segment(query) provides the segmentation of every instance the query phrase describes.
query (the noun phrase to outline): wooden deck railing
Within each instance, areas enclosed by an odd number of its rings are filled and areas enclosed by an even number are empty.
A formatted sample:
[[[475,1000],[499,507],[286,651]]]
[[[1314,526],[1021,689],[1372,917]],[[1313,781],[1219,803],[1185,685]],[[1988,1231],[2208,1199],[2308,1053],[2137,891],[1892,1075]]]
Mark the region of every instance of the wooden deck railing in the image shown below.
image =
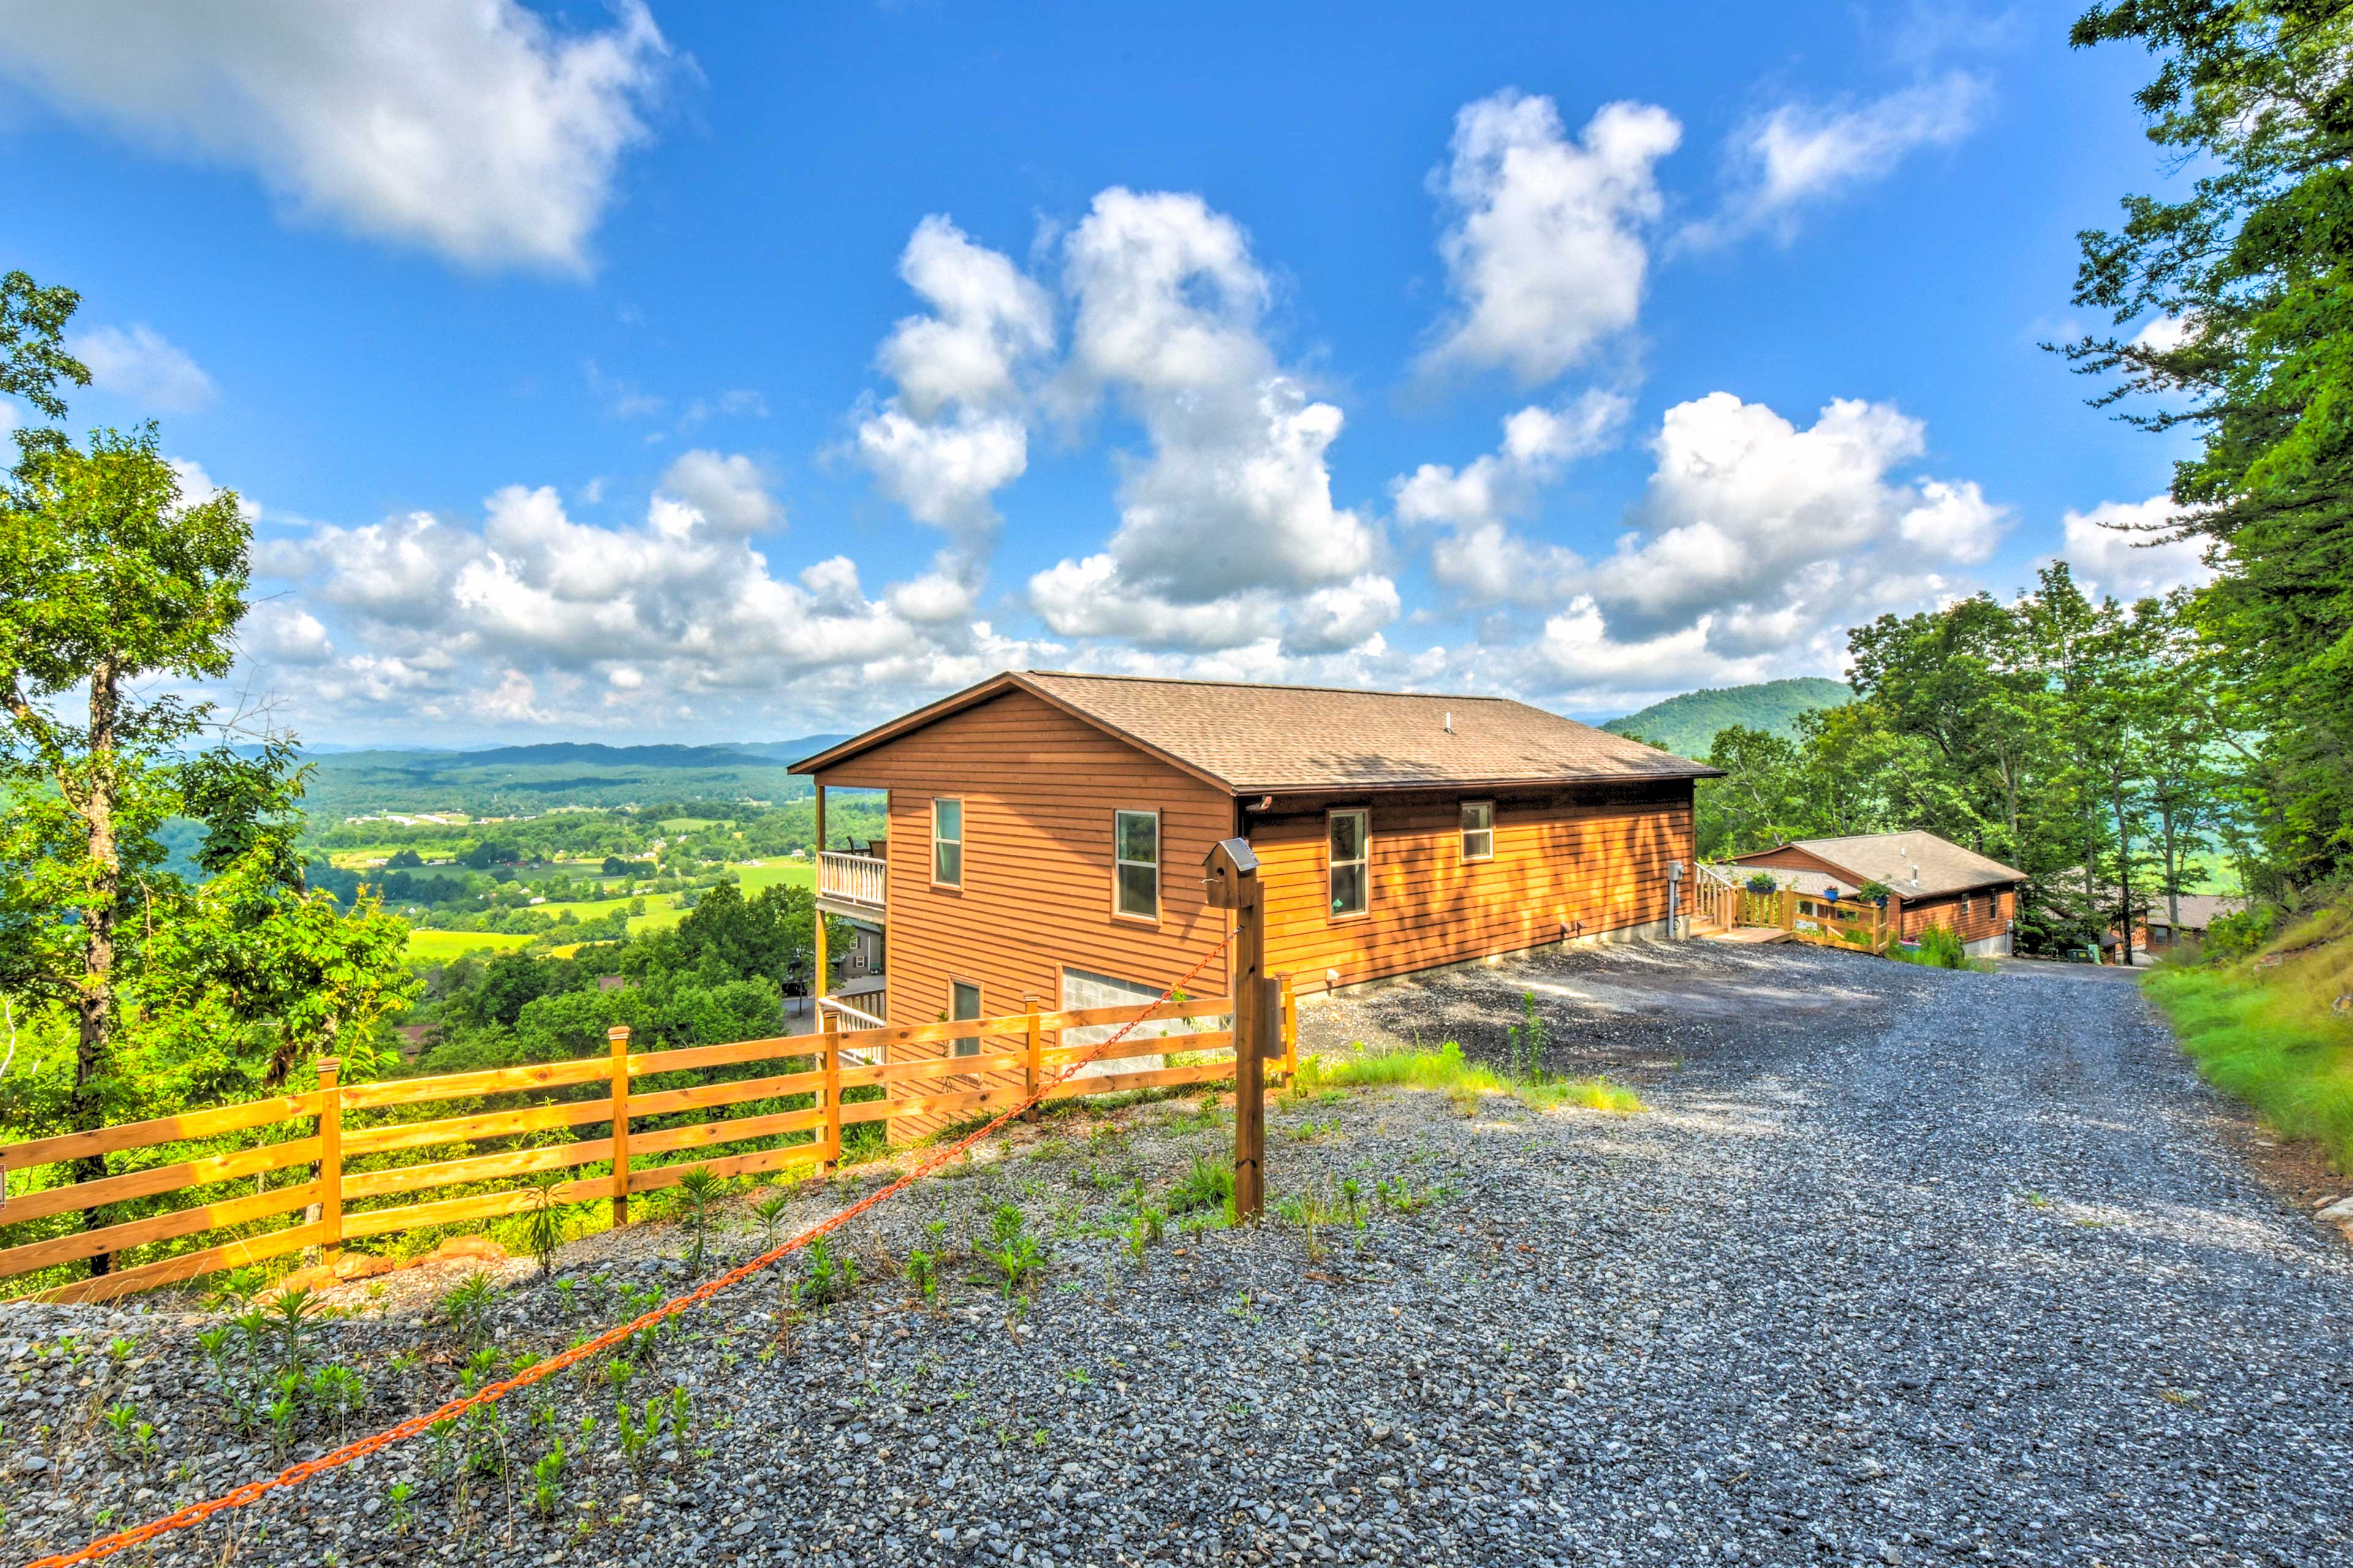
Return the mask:
[[[1785,890],[1783,897],[1788,910],[1785,927],[1797,941],[1877,952],[1888,945],[1893,937],[1887,914],[1877,903],[1852,899],[1835,900]]]
[[[516,1215],[539,1201],[533,1187],[498,1184],[546,1173],[579,1173],[554,1186],[555,1202],[607,1201],[616,1224],[627,1222],[629,1196],[671,1186],[694,1167],[729,1177],[839,1162],[846,1129],[902,1116],[974,1115],[1013,1104],[1091,1047],[1061,1044],[1062,1031],[1150,1019],[1097,1060],[1206,1056],[1139,1070],[1091,1071],[1053,1088],[1050,1099],[1212,1082],[1232,1075],[1230,1028],[1168,1034],[1158,1026],[1229,1016],[1232,1003],[1217,997],[847,1031],[828,1013],[821,1033],[632,1053],[627,1028],[613,1029],[607,1056],[345,1086],[325,1062],[316,1089],[0,1147],[1,1279],[110,1256],[113,1271],[50,1286],[41,1300],[95,1301],[314,1247],[330,1258],[348,1241]],[[182,1206],[90,1226],[79,1215],[168,1194],[184,1197]],[[61,1164],[96,1155],[119,1167],[100,1180],[69,1183]],[[1295,1048],[1295,1014],[1286,1005],[1283,1041]],[[723,1155],[698,1152],[750,1142],[761,1147]],[[207,1244],[174,1252],[169,1245],[193,1237]],[[969,1039],[977,1054],[952,1054]]]
[[[878,858],[838,851],[818,851],[817,888],[818,896],[881,910],[885,906],[885,862]]]
[[[1692,913],[1695,923],[1730,930],[1739,922],[1740,890],[1728,879],[1711,867],[1699,865],[1691,881]]]

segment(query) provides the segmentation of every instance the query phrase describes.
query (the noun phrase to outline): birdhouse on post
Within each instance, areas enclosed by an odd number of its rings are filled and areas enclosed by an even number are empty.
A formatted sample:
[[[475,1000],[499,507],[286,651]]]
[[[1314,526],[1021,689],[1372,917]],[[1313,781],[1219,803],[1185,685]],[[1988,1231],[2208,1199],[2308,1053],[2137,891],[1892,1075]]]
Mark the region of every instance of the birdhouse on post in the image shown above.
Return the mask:
[[[1264,1110],[1262,1061],[1268,1054],[1281,1055],[1279,1003],[1269,999],[1263,952],[1262,888],[1258,876],[1259,860],[1247,840],[1235,837],[1214,845],[1206,858],[1205,884],[1210,907],[1230,910],[1235,921],[1231,952],[1231,996],[1234,1009],[1235,1122],[1234,1208],[1237,1218],[1255,1217],[1263,1208]]]

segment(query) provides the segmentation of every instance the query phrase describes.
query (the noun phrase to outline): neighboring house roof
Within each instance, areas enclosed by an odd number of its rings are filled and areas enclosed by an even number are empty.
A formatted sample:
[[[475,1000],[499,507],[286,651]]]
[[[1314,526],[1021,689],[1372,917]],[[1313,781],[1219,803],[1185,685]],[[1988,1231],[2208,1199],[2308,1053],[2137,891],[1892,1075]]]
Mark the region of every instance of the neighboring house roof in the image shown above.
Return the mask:
[[[1736,884],[1745,882],[1746,877],[1761,870],[1772,875],[1778,887],[1790,889],[1804,896],[1820,897],[1834,889],[1846,897],[1853,897],[1860,879],[1843,874],[1832,874],[1809,869],[1799,869],[1770,867],[1751,867],[1735,864],[1711,868]]]
[[[2221,916],[2242,912],[2246,907],[2246,899],[2238,896],[2182,894],[2177,896],[2180,930],[2205,931]],[[2171,926],[2172,911],[2165,894],[2156,893],[2148,896],[2145,924]]]
[[[1855,882],[1878,881],[1903,898],[1918,899],[2027,880],[2025,873],[1925,831],[1911,831],[1799,840],[1734,858],[1744,866],[1788,848],[1796,848],[1851,874]]]
[[[1013,690],[1025,691],[1233,794],[1716,777],[1721,771],[1506,699],[1033,671],[1008,672],[793,764],[794,773],[819,772],[963,709]]]

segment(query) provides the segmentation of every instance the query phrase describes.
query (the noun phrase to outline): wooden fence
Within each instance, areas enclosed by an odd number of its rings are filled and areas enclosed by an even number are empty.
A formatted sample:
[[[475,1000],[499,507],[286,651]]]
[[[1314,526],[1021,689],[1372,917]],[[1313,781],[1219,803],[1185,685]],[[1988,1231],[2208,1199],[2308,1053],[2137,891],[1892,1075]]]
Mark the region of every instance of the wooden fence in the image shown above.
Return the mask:
[[[1228,1018],[1233,1004],[1221,997],[845,1031],[829,1012],[818,1034],[631,1053],[627,1027],[611,1030],[607,1057],[343,1085],[332,1062],[322,1062],[317,1089],[0,1147],[0,1239],[29,1224],[51,1233],[0,1249],[0,1279],[109,1256],[112,1271],[52,1287],[40,1300],[95,1301],[314,1247],[331,1260],[345,1242],[519,1214],[540,1200],[533,1186],[497,1186],[514,1178],[586,1171],[554,1186],[554,1202],[607,1201],[615,1224],[628,1223],[629,1197],[674,1185],[690,1168],[731,1177],[839,1162],[847,1129],[904,1117],[966,1117],[1017,1104],[1047,1078],[1092,1047],[1061,1043],[1063,1031],[1151,1021],[1096,1061],[1182,1055],[1186,1061],[1128,1071],[1090,1068],[1052,1089],[1050,1099],[1212,1082],[1232,1076],[1230,1027],[1166,1034],[1162,1022]],[[27,1184],[21,1173],[97,1156],[113,1167],[100,1180]],[[190,1199],[182,1207],[111,1222],[105,1209],[169,1194]],[[138,1260],[124,1256],[203,1237],[209,1245]],[[1295,1010],[1284,1005],[1282,1043],[1295,1052]],[[749,1142],[764,1146],[722,1156],[699,1152]],[[419,1194],[454,1187],[475,1190],[428,1199]],[[73,1215],[87,1216],[69,1230],[54,1223]]]

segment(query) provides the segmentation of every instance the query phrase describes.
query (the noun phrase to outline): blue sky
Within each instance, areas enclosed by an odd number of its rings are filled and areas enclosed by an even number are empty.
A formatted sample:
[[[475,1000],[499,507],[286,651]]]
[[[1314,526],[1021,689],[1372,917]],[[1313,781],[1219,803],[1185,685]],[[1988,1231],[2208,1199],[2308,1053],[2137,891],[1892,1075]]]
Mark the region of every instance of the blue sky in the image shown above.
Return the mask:
[[[766,738],[860,725],[1008,666],[1501,691],[1593,718],[1695,686],[1839,670],[1846,625],[1987,587],[2007,595],[2056,552],[2105,589],[2137,595],[2197,575],[2182,550],[2136,550],[2100,523],[2159,516],[2172,448],[2106,419],[2038,340],[2097,325],[2069,311],[2075,234],[2162,177],[2128,100],[2147,60],[2065,48],[2063,13],[1901,5],[1699,9],[1208,6],[1115,18],[1103,7],[547,5],[427,0],[396,8],[273,0],[185,7],[9,5],[0,41],[0,114],[15,196],[4,264],[83,291],[77,342],[99,375],[70,424],[157,420],[191,487],[232,487],[256,510],[259,593],[237,685],[307,738],[344,743]]]

